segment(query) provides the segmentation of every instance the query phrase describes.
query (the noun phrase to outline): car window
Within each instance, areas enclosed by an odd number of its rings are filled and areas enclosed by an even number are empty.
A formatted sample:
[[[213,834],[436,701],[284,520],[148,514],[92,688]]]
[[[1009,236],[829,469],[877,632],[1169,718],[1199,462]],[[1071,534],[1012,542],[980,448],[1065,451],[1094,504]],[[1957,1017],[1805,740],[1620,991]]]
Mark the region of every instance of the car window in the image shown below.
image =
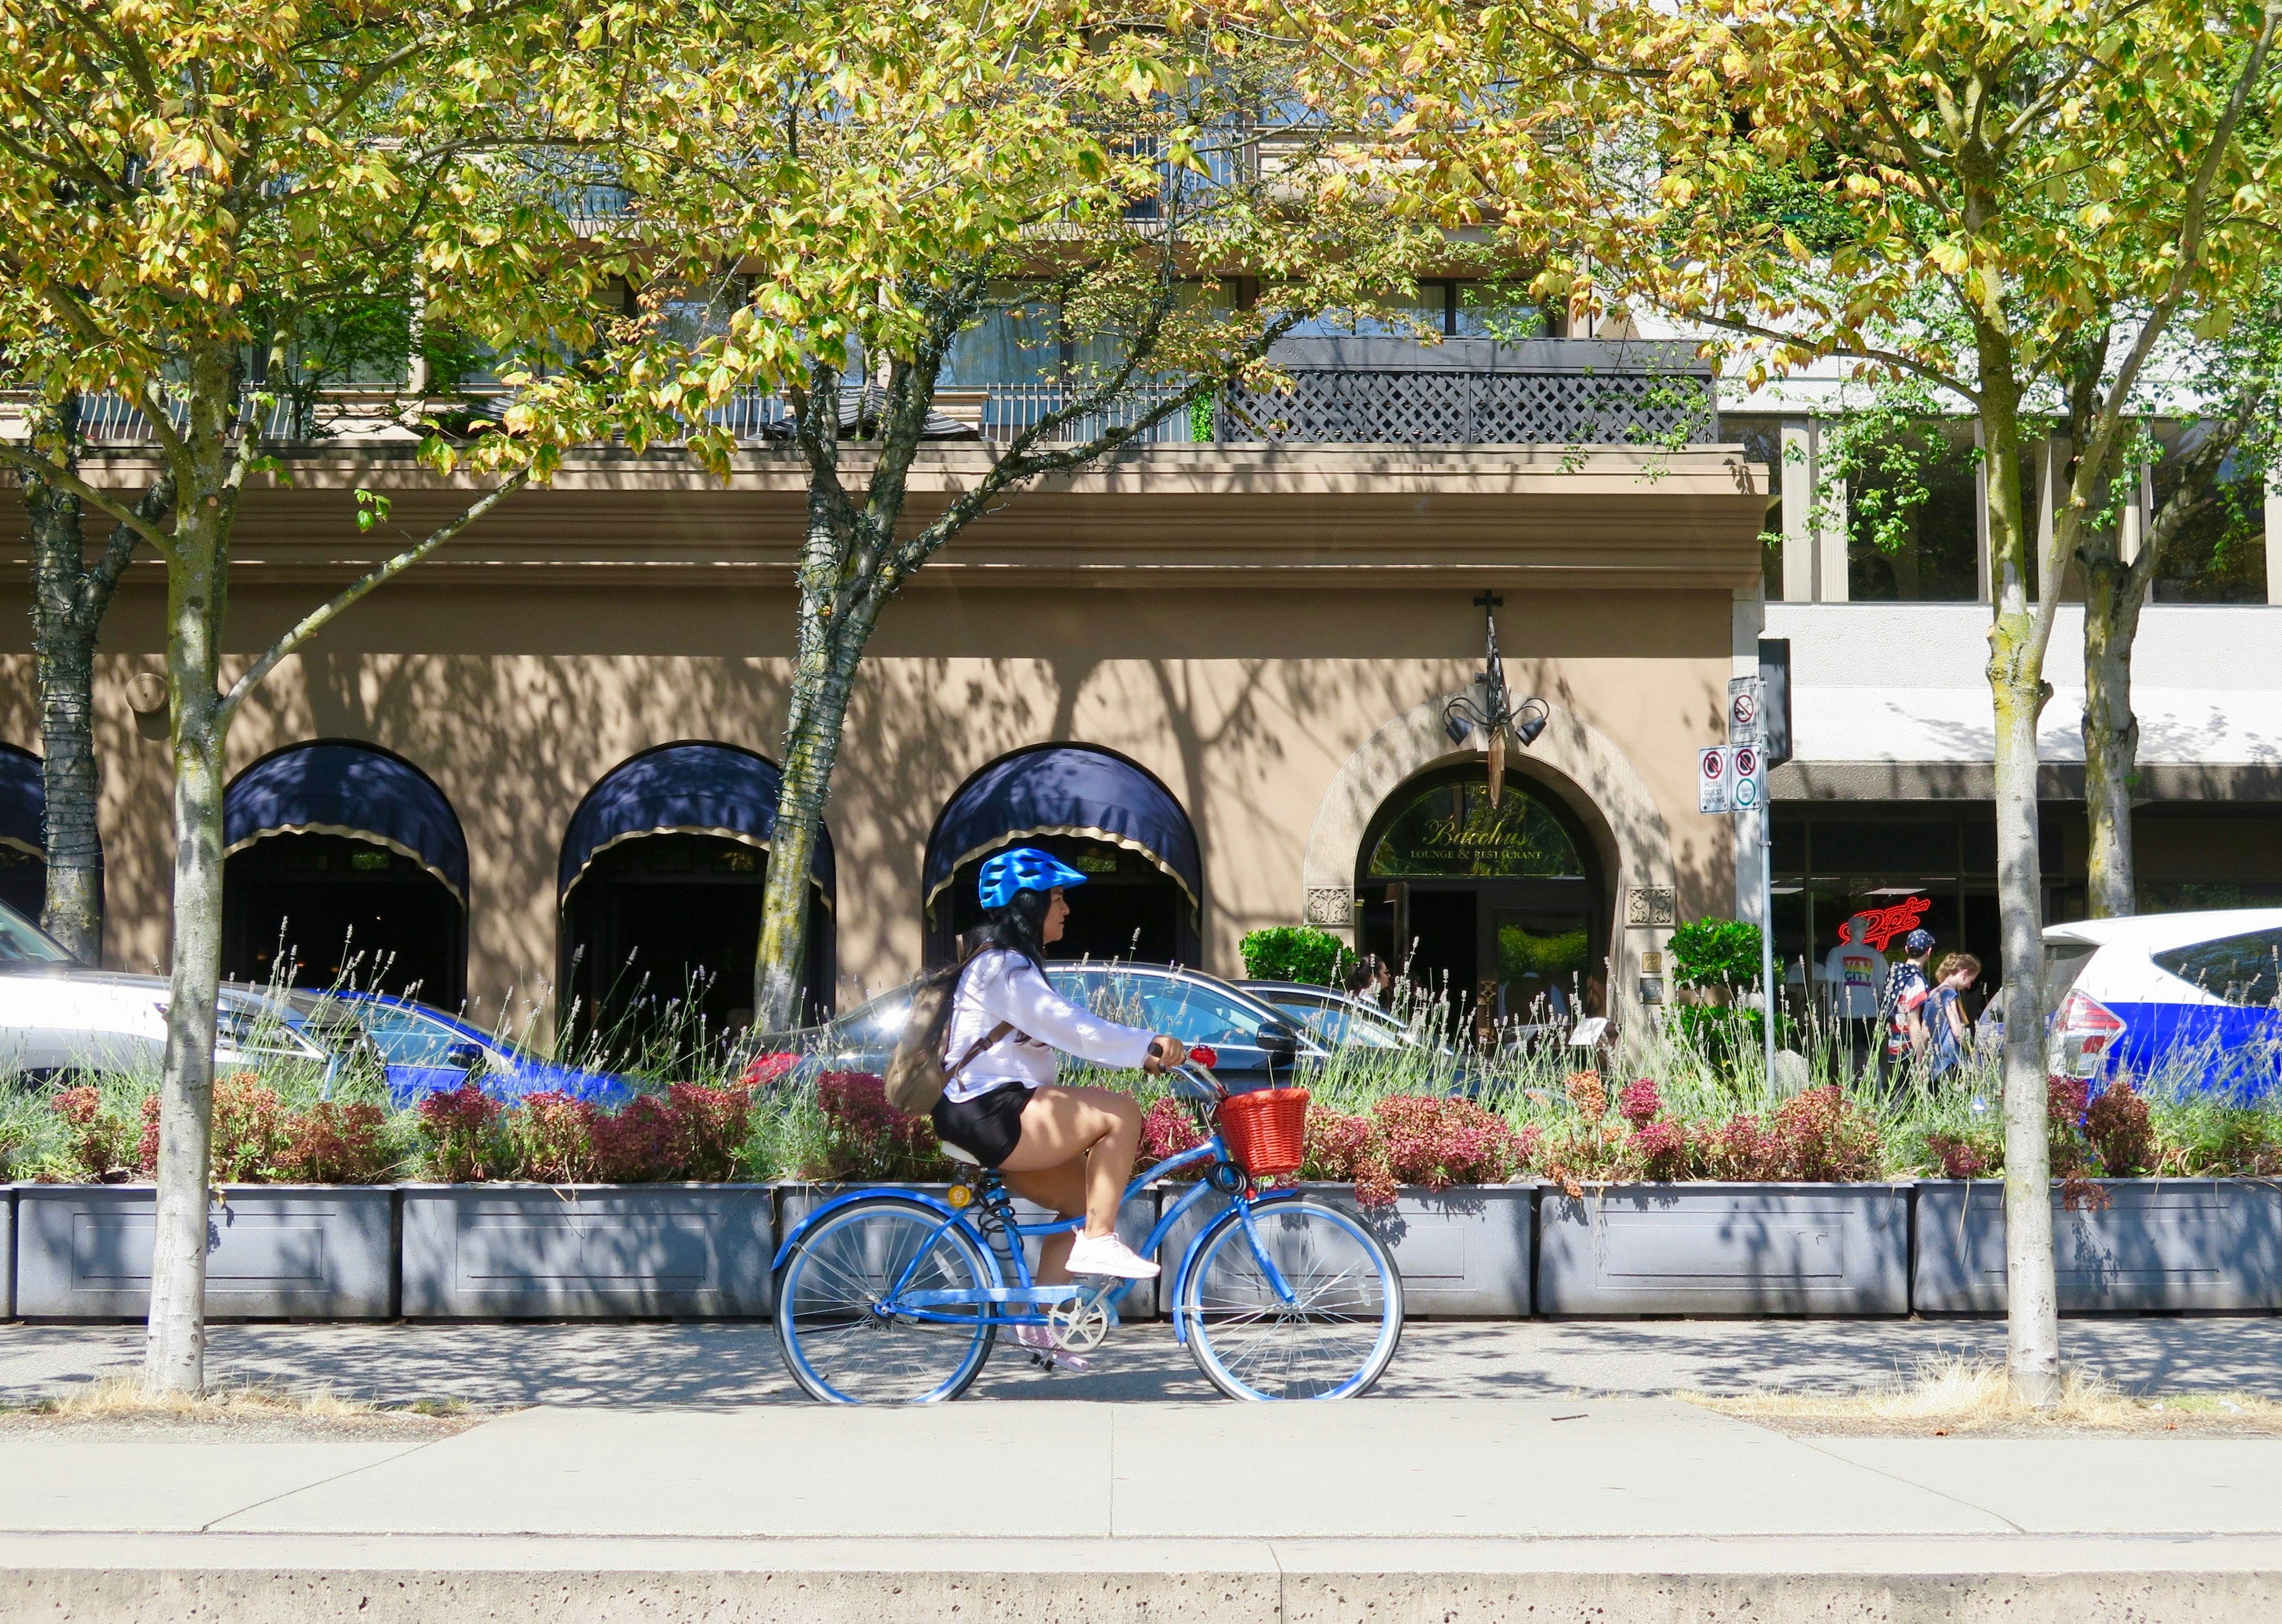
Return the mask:
[[[359,1003],[354,1015],[388,1065],[455,1068],[446,1056],[451,1048],[470,1045],[475,1041],[442,1022],[414,1010],[375,1003]]]
[[[2159,967],[2232,1004],[2248,1006],[2273,1006],[2282,993],[2282,929],[2274,929],[2217,939],[2152,954]]]
[[[221,1045],[245,1054],[270,1054],[306,1060],[316,1053],[315,1046],[297,1035],[277,1012],[226,998],[218,1003],[216,1012],[217,1039]]]
[[[23,916],[0,904],[0,966],[31,964],[75,963],[69,953]]]
[[[836,1050],[891,1050],[899,1043],[910,1021],[913,988],[907,985],[880,995],[831,1025],[829,1046]]]
[[[2095,944],[2065,942],[2047,944],[2045,950],[2045,972],[2044,994],[2047,1019],[2057,1010],[2076,980],[2098,948]]]
[[[1257,1045],[1260,1028],[1269,1017],[1266,1013],[1236,1000],[1204,983],[1168,976],[1115,973],[1082,976],[1059,970],[1052,977],[1059,991],[1106,1017],[1175,1037],[1185,1043]]]

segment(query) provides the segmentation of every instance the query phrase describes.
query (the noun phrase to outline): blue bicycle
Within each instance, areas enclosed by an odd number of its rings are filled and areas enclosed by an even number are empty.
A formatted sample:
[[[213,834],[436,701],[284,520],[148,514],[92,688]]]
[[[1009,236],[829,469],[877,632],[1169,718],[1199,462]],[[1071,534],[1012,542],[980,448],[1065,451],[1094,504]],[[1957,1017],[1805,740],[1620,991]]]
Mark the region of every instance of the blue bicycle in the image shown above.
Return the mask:
[[[1046,1325],[1057,1351],[1089,1353],[1119,1324],[1118,1302],[1139,1282],[1097,1278],[1064,1285],[1036,1285],[1023,1242],[1080,1227],[1082,1220],[1021,1224],[997,1171],[976,1168],[943,1200],[920,1193],[858,1191],[826,1202],[792,1231],[778,1254],[777,1332],[788,1370],[811,1398],[834,1403],[939,1403],[959,1398],[982,1373],[1002,1326]],[[1404,1315],[1401,1278],[1386,1248],[1354,1215],[1286,1190],[1268,1190],[1232,1154],[1207,1104],[1226,1099],[1207,1053],[1175,1073],[1176,1088],[1197,1108],[1207,1141],[1137,1176],[1125,1198],[1167,1174],[1207,1162],[1203,1177],[1170,1204],[1137,1251],[1153,1257],[1189,1215],[1218,1194],[1224,1208],[1203,1219],[1165,1275],[1175,1335],[1222,1393],[1243,1400],[1349,1398],[1370,1388],[1393,1359]]]

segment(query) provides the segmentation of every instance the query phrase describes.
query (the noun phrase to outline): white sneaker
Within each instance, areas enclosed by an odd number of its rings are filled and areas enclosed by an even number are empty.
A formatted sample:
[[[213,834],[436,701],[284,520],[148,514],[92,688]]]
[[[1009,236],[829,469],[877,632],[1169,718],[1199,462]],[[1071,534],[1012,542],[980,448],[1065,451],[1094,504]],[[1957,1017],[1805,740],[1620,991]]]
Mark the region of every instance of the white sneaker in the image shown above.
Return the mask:
[[[1066,1266],[1075,1274],[1105,1275],[1130,1279],[1149,1279],[1160,1275],[1160,1265],[1137,1255],[1115,1234],[1096,1238],[1081,1232],[1073,1247]]]
[[[1084,1357],[1057,1348],[1049,1328],[1040,1325],[1019,1325],[1014,1328],[1016,1343],[1050,1368],[1060,1367],[1075,1373],[1083,1373],[1091,1363]]]

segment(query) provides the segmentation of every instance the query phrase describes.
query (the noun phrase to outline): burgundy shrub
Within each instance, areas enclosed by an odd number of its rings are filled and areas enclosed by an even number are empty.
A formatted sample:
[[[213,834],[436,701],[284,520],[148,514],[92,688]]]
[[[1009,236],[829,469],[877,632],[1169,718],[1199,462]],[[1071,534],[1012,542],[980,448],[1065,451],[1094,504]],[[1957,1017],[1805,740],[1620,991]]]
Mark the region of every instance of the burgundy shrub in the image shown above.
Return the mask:
[[[648,1183],[678,1178],[682,1162],[681,1126],[678,1115],[663,1100],[648,1095],[637,1097],[614,1114],[598,1115],[593,1119],[592,1136],[595,1177],[604,1183]]]
[[[496,1131],[505,1107],[471,1079],[454,1089],[431,1093],[415,1107],[415,1118],[431,1175],[443,1183],[478,1182],[493,1176],[501,1159]]]
[[[2126,1079],[2112,1081],[2088,1107],[2084,1117],[2084,1131],[2107,1176],[2122,1178],[2151,1171],[2157,1153],[2150,1105]]]
[[[1637,1128],[1644,1127],[1662,1115],[1664,1107],[1657,1085],[1651,1078],[1642,1077],[1626,1086],[1620,1094],[1618,1107],[1619,1115]]]
[[[366,1185],[386,1182],[395,1170],[395,1154],[386,1141],[386,1114],[376,1104],[320,1101],[289,1120],[286,1144],[277,1161],[281,1176],[294,1181],[315,1184]]]

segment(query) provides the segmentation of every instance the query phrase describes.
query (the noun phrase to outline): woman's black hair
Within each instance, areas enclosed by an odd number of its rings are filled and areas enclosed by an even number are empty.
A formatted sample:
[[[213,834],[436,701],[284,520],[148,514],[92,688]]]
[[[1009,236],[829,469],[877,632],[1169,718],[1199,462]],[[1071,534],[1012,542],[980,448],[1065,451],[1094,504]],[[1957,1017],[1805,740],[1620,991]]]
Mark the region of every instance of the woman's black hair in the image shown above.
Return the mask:
[[[1001,948],[1021,955],[1044,970],[1044,924],[1051,901],[1051,892],[1028,889],[1015,893],[1005,906],[987,912],[984,924],[969,933],[967,939],[973,953]]]

